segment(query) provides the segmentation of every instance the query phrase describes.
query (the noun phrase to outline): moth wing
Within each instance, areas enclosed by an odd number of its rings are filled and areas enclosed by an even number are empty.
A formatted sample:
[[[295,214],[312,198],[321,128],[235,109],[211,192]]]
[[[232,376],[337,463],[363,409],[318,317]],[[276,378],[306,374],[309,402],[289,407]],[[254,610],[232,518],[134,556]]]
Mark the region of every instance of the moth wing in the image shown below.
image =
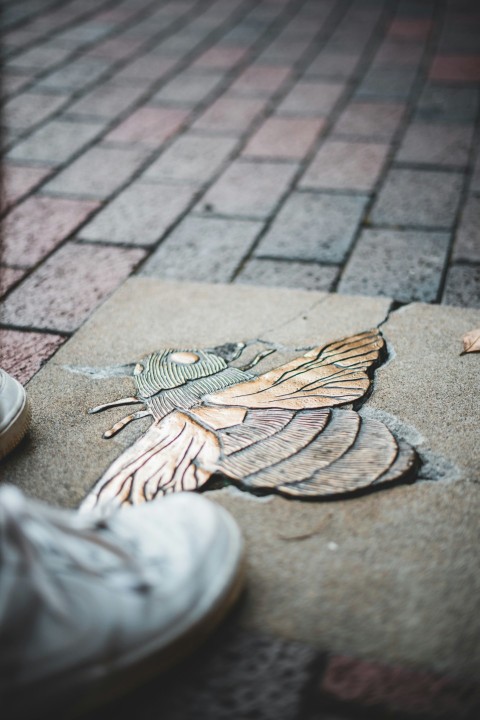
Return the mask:
[[[106,507],[110,508],[126,504],[136,504],[155,499],[159,495],[186,490],[196,490],[206,482],[214,471],[220,452],[220,447],[216,434],[195,421],[191,416],[179,411],[174,411],[151,425],[148,431],[114,461],[93,488],[82,503],[81,510]]]
[[[209,404],[218,405],[240,406],[247,408],[272,408],[298,410],[330,407],[355,401],[362,397],[371,385],[367,371],[377,361],[385,343],[378,330],[372,330],[315,348],[304,355],[275,369],[244,382],[232,385],[225,389],[205,396],[204,400]]]

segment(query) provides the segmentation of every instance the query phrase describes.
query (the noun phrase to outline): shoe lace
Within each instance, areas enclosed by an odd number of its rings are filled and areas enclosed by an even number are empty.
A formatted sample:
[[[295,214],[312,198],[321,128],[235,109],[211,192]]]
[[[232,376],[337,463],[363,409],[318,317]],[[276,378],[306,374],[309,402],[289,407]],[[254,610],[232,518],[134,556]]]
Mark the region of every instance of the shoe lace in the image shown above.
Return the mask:
[[[88,556],[82,549],[87,542],[93,551],[101,549],[140,575],[141,571],[132,552],[120,547],[102,534],[101,529],[108,529],[108,521],[85,515],[75,515],[28,500],[14,487],[6,486],[0,492],[0,563],[4,568],[16,567],[28,574],[33,591],[47,603],[50,608],[61,616],[68,617],[66,593],[59,573],[52,572],[52,554],[62,558],[63,564],[93,576],[101,577],[106,569],[104,564],[95,563],[95,551]],[[0,585],[0,619],[4,614],[5,610],[15,591],[15,573],[3,573]],[[76,543],[68,540],[81,541]]]

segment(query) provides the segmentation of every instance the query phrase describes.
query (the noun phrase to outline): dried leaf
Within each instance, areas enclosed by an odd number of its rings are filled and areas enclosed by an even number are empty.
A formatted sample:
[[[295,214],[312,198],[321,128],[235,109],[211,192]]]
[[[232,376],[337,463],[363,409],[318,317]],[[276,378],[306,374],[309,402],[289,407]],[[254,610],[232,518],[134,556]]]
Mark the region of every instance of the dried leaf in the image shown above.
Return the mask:
[[[469,331],[463,337],[463,350],[462,354],[477,352],[480,352],[480,328]]]

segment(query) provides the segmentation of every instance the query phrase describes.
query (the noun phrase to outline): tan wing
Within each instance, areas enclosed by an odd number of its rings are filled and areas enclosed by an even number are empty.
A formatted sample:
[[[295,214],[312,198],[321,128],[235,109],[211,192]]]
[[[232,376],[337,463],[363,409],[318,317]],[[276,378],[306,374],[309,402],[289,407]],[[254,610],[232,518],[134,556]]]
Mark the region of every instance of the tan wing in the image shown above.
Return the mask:
[[[161,420],[153,423],[146,433],[120,455],[109,468],[82,503],[81,510],[89,510],[97,506],[113,507],[125,504],[136,504],[153,499],[158,495],[186,490],[196,490],[206,482],[214,471],[220,454],[220,446],[215,433],[196,422],[189,415],[175,410]]]
[[[231,386],[226,389],[208,395],[203,399],[209,403],[216,405],[242,406],[248,408],[276,408],[297,410],[330,407],[355,401],[364,395],[371,384],[366,370],[377,360],[384,345],[383,339],[376,329],[314,349],[290,362],[251,380]]]

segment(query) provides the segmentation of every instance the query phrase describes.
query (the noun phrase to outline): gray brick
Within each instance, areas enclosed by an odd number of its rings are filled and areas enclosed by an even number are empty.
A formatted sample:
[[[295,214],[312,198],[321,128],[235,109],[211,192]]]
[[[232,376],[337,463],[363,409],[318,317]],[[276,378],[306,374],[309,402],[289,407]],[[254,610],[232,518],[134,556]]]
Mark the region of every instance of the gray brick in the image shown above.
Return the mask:
[[[53,90],[62,90],[74,92],[87,87],[97,81],[109,68],[109,64],[102,60],[91,58],[80,58],[54,71],[42,79],[38,83],[38,87]]]
[[[66,102],[66,98],[62,96],[40,94],[32,92],[25,92],[18,96],[13,98],[5,104],[3,112],[4,121],[8,128],[15,130],[22,130],[30,128],[44,120],[55,112],[61,106]]]
[[[113,192],[120,186],[135,172],[146,156],[143,151],[136,149],[125,149],[101,147],[94,147],[86,152],[58,175],[43,188],[46,193],[65,195],[71,194],[100,199],[105,198]]]
[[[137,181],[121,193],[98,214],[81,232],[80,237],[92,241],[103,241],[141,245],[150,245],[155,244],[184,211],[192,199],[195,190],[187,186],[182,187],[147,183]]]
[[[207,108],[195,122],[192,128],[210,132],[218,136],[220,134],[243,135],[248,129],[256,117],[258,117],[265,107],[265,101],[261,99],[228,97],[228,95],[223,95]]]
[[[261,259],[254,258],[249,260],[236,279],[237,283],[262,286],[279,286],[318,291],[327,291],[331,290],[338,274],[339,268],[333,265],[323,265],[314,263]]]
[[[467,164],[469,159],[469,152],[473,134],[473,127],[467,125],[437,124],[414,122],[408,129],[404,137],[395,160],[405,162],[426,163],[440,165],[454,165],[463,166]]]
[[[480,197],[470,197],[467,201],[463,209],[455,241],[453,252],[453,256],[454,260],[465,260],[480,263]]]
[[[464,307],[471,307],[480,308],[480,265],[473,266],[467,265],[454,265],[450,267],[448,274],[442,302],[446,304]]]
[[[359,61],[359,55],[351,53],[334,53],[324,51],[314,59],[308,68],[305,74],[306,77],[318,77],[336,79],[347,79],[352,76]]]
[[[309,116],[328,115],[331,111],[342,94],[345,88],[344,84],[336,83],[315,82],[313,80],[309,82],[303,81],[296,84],[277,108],[276,114],[280,115],[301,116]]]
[[[275,219],[270,229],[257,248],[254,255],[269,257],[332,263],[341,263],[349,249],[366,204],[366,198],[361,196],[321,195],[317,193],[303,192],[292,194],[287,200]]]
[[[39,162],[53,165],[65,162],[74,154],[93,140],[103,129],[103,124],[91,123],[66,122],[59,120],[52,120],[10,150],[7,157],[15,160]]]
[[[399,126],[405,111],[405,106],[400,103],[382,103],[353,101],[346,108],[333,128],[334,134],[345,134],[360,139],[371,139],[377,141],[390,141]]]
[[[168,73],[172,69],[176,62],[174,59],[151,54],[140,57],[129,63],[114,75],[113,79],[116,81],[128,81],[143,85],[147,85],[158,81]]]
[[[402,302],[422,301],[427,303],[436,301],[449,244],[449,234],[412,231],[364,230],[361,235],[347,264],[341,279],[338,290],[343,293],[388,296]]]
[[[228,215],[239,215],[257,218],[263,218],[268,217],[287,190],[298,167],[295,163],[278,163],[237,161],[227,168],[199,203],[195,210],[202,212],[212,212]]]
[[[5,69],[23,69],[32,70],[38,73],[44,71],[53,66],[63,61],[72,50],[54,46],[48,44],[38,45],[17,55],[5,64]]]
[[[212,178],[221,167],[232,151],[237,143],[237,139],[218,137],[205,137],[186,134],[181,136],[145,171],[143,178],[150,180],[173,181],[181,183],[192,183],[203,184]]]
[[[84,115],[101,118],[112,119],[132,106],[139,97],[145,92],[145,88],[141,83],[134,86],[116,84],[111,82],[106,82],[96,87],[68,108],[68,112],[78,115]]]
[[[409,225],[428,226],[442,228],[451,228],[454,222],[459,201],[463,177],[458,173],[434,172],[419,170],[395,169],[390,171],[380,193],[372,213],[372,219],[374,223],[394,225]]]
[[[480,193],[480,153],[478,153],[477,156],[471,181],[470,188],[471,192]]]
[[[256,237],[262,228],[262,224],[257,222],[191,217],[184,220],[161,245],[142,270],[142,274],[168,279],[210,282],[226,282],[230,281],[236,269],[249,250]]]
[[[478,107],[479,97],[479,91],[474,87],[454,87],[441,84],[437,85],[433,84],[428,84],[423,90],[417,105],[416,113],[419,118],[426,121],[450,121],[457,122],[461,121],[472,122],[475,120]]]
[[[375,185],[385,162],[389,146],[375,143],[359,143],[327,140],[321,147],[300,182],[300,186],[321,189],[348,189],[366,192],[371,191]]]
[[[192,72],[187,70],[179,74],[169,82],[158,92],[153,97],[151,101],[157,103],[164,105],[173,105],[185,107],[193,107],[205,101],[218,87],[223,79],[223,75],[215,73],[202,74],[197,72]]]
[[[374,67],[369,71],[360,85],[356,92],[356,97],[361,98],[377,97],[384,98],[398,98],[402,99],[407,98],[411,90],[415,77],[416,68],[382,67]]]

